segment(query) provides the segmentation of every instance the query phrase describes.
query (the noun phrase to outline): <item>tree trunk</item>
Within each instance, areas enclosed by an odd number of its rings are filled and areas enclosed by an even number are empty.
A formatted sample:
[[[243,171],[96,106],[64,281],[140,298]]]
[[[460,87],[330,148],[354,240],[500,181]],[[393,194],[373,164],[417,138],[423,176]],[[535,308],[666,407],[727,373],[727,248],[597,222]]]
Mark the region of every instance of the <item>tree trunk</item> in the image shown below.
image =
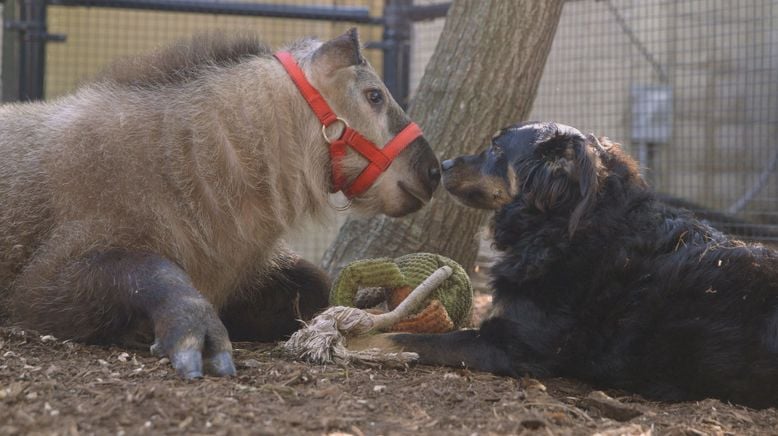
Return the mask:
[[[563,0],[538,1],[534,0],[460,0],[453,3],[437,46],[418,89],[410,115],[423,128],[426,137],[439,156],[446,158],[474,152],[487,144],[493,133],[500,128],[524,119],[528,116],[560,16]],[[468,271],[472,270],[478,251],[476,234],[486,215],[483,211],[466,208],[458,204],[440,188],[431,203],[417,213],[402,219],[394,219],[383,216],[366,219],[347,219],[336,239],[323,256],[322,265],[333,276],[349,263],[359,259],[381,257],[397,257],[404,254],[421,251],[438,253],[456,260]]]

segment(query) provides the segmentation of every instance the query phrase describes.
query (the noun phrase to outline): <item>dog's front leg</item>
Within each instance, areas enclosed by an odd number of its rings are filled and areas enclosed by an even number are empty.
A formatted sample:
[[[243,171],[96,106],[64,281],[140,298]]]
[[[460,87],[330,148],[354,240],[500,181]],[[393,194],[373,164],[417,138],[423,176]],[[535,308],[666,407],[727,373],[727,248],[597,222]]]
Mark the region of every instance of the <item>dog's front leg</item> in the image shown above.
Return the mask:
[[[507,352],[496,344],[485,339],[479,330],[470,329],[440,334],[381,334],[358,338],[348,340],[349,349],[357,349],[378,348],[387,352],[414,352],[420,355],[418,363],[434,365],[441,365],[453,367],[463,367],[503,375],[520,376],[512,367]]]

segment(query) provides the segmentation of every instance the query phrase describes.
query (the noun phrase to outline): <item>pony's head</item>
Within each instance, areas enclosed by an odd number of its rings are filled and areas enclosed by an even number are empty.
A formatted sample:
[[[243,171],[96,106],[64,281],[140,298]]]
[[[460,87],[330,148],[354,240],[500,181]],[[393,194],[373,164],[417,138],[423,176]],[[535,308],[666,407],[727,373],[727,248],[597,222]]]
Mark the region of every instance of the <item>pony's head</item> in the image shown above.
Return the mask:
[[[350,127],[381,149],[412,122],[393,98],[374,69],[362,55],[356,30],[352,29],[344,34],[327,42],[313,42],[294,53],[306,73],[308,80],[324,98],[341,122],[334,122],[324,131],[327,138],[339,138],[346,125]],[[439,183],[440,171],[438,159],[423,136],[418,136],[403,149],[373,183],[351,195],[355,211],[365,214],[381,213],[395,217],[403,216],[419,209],[430,200]],[[345,187],[350,186],[369,164],[369,160],[351,147],[347,147],[344,156],[337,162]]]

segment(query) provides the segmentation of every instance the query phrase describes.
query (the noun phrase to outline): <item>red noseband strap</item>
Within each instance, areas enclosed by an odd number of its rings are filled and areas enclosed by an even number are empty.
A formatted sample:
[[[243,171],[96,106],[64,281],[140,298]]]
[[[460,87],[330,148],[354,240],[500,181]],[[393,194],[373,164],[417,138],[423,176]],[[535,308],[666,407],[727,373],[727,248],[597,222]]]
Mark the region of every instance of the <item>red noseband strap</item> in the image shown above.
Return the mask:
[[[304,73],[290,53],[281,51],[274,55],[282,64],[304,98],[322,124],[322,131],[325,139],[330,145],[330,155],[332,167],[332,192],[341,191],[350,199],[363,193],[372,185],[381,173],[387,169],[395,157],[413,141],[422,135],[421,129],[415,123],[411,122],[393,138],[382,149],[353,129],[342,119],[337,116],[316,88],[311,85],[306,78]],[[369,162],[366,168],[349,184],[342,170],[342,160],[346,154],[349,146],[366,158]],[[343,122],[344,128],[339,138],[333,139],[327,137],[325,129],[336,122]]]

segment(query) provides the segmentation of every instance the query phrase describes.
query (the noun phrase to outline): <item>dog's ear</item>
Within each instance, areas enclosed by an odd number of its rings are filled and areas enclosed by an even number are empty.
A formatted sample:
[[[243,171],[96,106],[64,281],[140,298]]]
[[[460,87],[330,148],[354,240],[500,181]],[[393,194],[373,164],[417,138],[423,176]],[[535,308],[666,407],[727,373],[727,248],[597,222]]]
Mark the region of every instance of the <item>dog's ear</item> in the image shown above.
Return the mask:
[[[358,33],[356,28],[351,28],[349,31],[321,45],[313,54],[313,62],[325,72],[330,73],[342,68],[360,64],[365,62],[361,52]]]
[[[525,161],[525,164],[533,165],[531,161],[539,165],[533,168],[519,168],[519,173],[531,175],[529,180],[525,181],[524,190],[530,195],[528,199],[541,211],[552,209],[560,205],[575,202],[568,223],[568,235],[572,237],[585,213],[594,205],[599,186],[598,177],[598,169],[601,165],[599,157],[603,152],[595,148],[602,147],[593,136],[585,136],[575,129],[556,126],[539,140],[534,149],[534,159]]]
[[[574,175],[575,169],[575,152],[574,141],[578,138],[554,127],[542,133],[535,144],[531,158],[520,159],[516,167],[516,172],[524,177],[521,183],[526,201],[534,205],[538,210],[543,212],[555,209],[577,199],[577,194],[574,190],[576,184]]]
[[[556,202],[571,201],[575,197],[580,197],[570,216],[568,226],[568,233],[571,238],[576,230],[583,215],[591,208],[595,201],[598,188],[597,167],[599,163],[598,156],[601,152],[597,148],[602,149],[602,145],[592,135],[582,136],[579,131],[571,132],[557,129],[554,133],[537,145],[536,153],[545,164],[547,171],[548,180],[535,186],[538,194],[543,194],[537,200],[544,199],[552,204]],[[576,184],[579,196],[575,194]]]
[[[579,224],[581,217],[592,207],[595,202],[599,184],[598,175],[599,155],[605,152],[597,138],[592,135],[586,135],[586,138],[576,141],[575,151],[576,155],[576,161],[574,179],[577,179],[579,187],[581,199],[577,206],[572,212],[568,226],[568,233],[571,238]]]

